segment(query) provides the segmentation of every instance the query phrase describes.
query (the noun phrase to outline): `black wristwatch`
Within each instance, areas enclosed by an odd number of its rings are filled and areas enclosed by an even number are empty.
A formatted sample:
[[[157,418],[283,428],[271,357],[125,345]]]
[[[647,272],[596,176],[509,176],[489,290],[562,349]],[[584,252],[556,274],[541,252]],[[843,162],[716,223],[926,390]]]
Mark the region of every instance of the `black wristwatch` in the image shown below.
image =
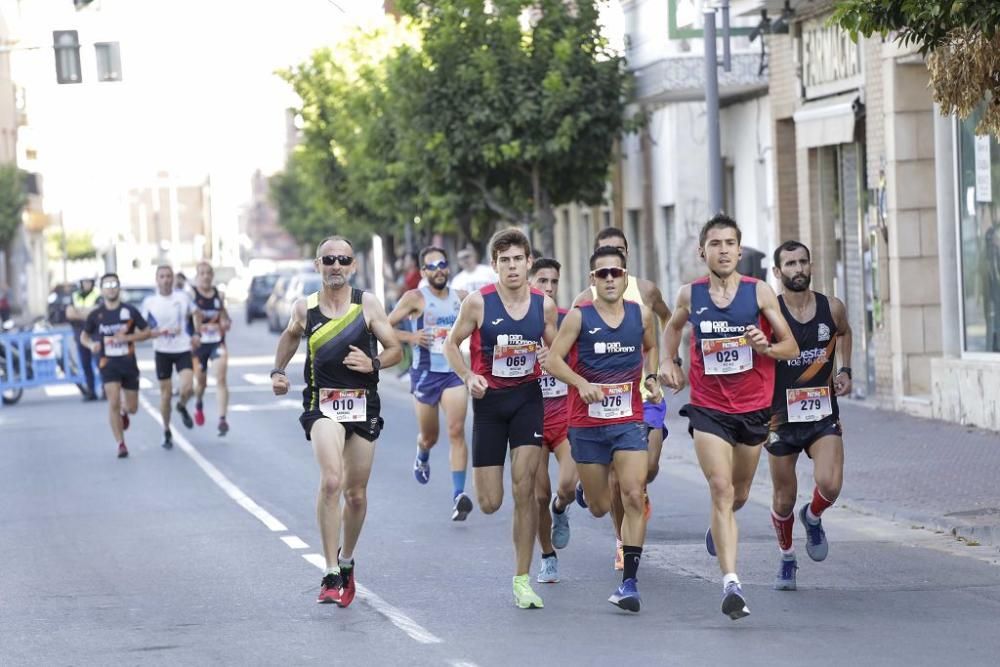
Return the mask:
[[[656,374],[651,373],[646,375],[644,379],[644,383],[650,379],[658,380],[658,378]]]
[[[373,370],[372,372],[377,372],[380,370],[381,366],[381,360],[377,356],[372,358],[372,362]]]
[[[837,374],[843,374],[841,373],[848,375],[849,379],[853,379],[852,374],[852,369],[849,367],[843,367],[838,370]]]
[[[277,368],[272,369],[269,374],[272,379],[275,374],[279,374],[287,377],[286,372],[284,369],[279,368],[275,367]]]
[[[683,368],[683,362],[682,357],[678,356],[673,359],[673,363],[677,365],[679,367]]]

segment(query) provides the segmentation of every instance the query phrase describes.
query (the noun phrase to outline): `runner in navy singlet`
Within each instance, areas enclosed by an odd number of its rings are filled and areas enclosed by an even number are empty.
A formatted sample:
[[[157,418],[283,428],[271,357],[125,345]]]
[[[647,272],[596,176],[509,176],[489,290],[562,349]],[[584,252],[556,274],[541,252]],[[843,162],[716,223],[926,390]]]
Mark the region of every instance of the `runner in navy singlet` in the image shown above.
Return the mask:
[[[550,344],[556,332],[557,307],[552,299],[529,287],[528,274],[532,262],[529,240],[518,229],[507,229],[494,234],[489,245],[492,265],[500,281],[471,293],[462,303],[458,319],[445,343],[445,354],[453,370],[462,378],[473,397],[473,467],[478,501],[482,513],[493,514],[503,501],[503,475],[508,446],[510,450],[512,489],[515,504],[513,533],[516,561],[513,585],[515,605],[521,608],[541,608],[544,603],[530,587],[529,574],[538,518],[534,487],[543,437],[543,399],[538,380],[541,375],[540,366],[546,353],[542,343]],[[471,370],[464,360],[459,347],[470,336]]]
[[[210,359],[216,367],[216,392],[219,411],[218,436],[224,436],[229,432],[229,426],[226,418],[229,396],[227,378],[228,356],[225,335],[230,328],[232,322],[225,305],[225,298],[214,284],[214,270],[208,262],[200,262],[197,267],[196,279],[193,298],[195,307],[193,318],[194,330],[199,342],[194,355],[199,362],[195,369],[195,406],[194,421],[199,427],[204,424],[203,398],[207,385],[207,371]]]
[[[793,359],[800,353],[772,289],[764,282],[740,275],[736,270],[741,253],[741,233],[735,221],[720,213],[702,227],[699,242],[700,255],[709,268],[709,276],[680,288],[674,313],[664,333],[664,359],[659,372],[664,385],[679,391],[687,384],[678,352],[685,324],[691,322],[690,402],[680,412],[688,417],[697,457],[709,485],[712,501],[711,526],[706,535],[706,547],[711,555],[716,555],[723,575],[723,613],[735,620],[749,614],[736,571],[738,531],[734,513],[746,502],[760,455],[760,446],[767,437],[774,380],[774,359]]]
[[[808,556],[815,561],[824,561],[828,552],[828,544],[820,517],[836,500],[841,490],[843,475],[843,444],[837,397],[850,395],[852,382],[849,364],[852,350],[852,334],[844,305],[840,300],[811,290],[811,259],[808,247],[797,241],[787,241],[775,250],[773,273],[784,286],[778,302],[800,349],[800,355],[794,359],[778,362],[772,407],[771,434],[766,444],[773,487],[772,519],[782,557],[774,586],[777,590],[795,590],[797,566],[792,538],[797,482],[795,468],[800,453],[804,451],[813,461],[815,483],[811,502],[801,506],[799,517],[806,531]],[[838,352],[845,365],[834,373],[835,361]]]

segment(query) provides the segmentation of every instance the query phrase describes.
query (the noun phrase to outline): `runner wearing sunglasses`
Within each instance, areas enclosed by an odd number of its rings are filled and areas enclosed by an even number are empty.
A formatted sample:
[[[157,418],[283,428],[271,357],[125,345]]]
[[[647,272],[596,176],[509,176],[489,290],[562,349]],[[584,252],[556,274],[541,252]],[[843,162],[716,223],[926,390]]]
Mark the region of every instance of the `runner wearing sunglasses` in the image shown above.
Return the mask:
[[[414,398],[418,423],[417,450],[413,468],[416,481],[426,485],[430,477],[430,450],[437,442],[439,435],[439,405],[444,410],[450,447],[450,462],[452,482],[452,521],[464,521],[473,508],[472,500],[465,493],[468,453],[465,437],[465,424],[468,401],[468,392],[462,379],[452,371],[444,354],[444,342],[457,318],[461,302],[466,296],[466,292],[449,288],[450,267],[445,249],[429,245],[420,251],[419,259],[426,286],[407,291],[389,315],[389,322],[394,327],[405,320],[410,323],[412,330],[396,332],[400,340],[413,346],[416,361],[410,369],[411,391]]]
[[[377,440],[383,425],[377,388],[379,369],[397,364],[402,356],[401,346],[383,308],[373,294],[352,288],[349,281],[356,268],[351,241],[335,235],[320,243],[314,263],[323,280],[320,291],[295,301],[288,325],[279,338],[271,378],[274,395],[286,395],[290,387],[285,368],[305,336],[308,346],[304,372],[303,411],[300,420],[307,440],[311,440],[321,475],[317,512],[326,565],[317,602],[349,606],[356,594],[353,554],[367,513],[367,489]],[[377,355],[377,343],[385,349]]]

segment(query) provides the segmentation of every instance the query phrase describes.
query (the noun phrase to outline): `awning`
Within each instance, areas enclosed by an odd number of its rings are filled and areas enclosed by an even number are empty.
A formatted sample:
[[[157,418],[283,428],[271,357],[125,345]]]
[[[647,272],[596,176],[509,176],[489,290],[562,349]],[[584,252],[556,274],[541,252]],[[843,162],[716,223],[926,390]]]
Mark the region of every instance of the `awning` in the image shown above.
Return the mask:
[[[856,110],[859,99],[857,92],[846,94],[806,103],[793,114],[796,137],[796,146],[800,149],[853,143],[856,118]]]

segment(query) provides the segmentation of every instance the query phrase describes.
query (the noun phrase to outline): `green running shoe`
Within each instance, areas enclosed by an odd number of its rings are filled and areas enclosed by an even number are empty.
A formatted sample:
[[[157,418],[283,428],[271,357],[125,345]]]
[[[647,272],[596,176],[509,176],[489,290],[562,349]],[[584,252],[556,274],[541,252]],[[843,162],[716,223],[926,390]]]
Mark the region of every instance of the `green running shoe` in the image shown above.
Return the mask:
[[[543,603],[541,599],[533,590],[529,584],[529,574],[524,574],[513,577],[513,587],[514,601],[516,606],[522,609],[530,609],[534,608],[539,609],[543,608]]]

